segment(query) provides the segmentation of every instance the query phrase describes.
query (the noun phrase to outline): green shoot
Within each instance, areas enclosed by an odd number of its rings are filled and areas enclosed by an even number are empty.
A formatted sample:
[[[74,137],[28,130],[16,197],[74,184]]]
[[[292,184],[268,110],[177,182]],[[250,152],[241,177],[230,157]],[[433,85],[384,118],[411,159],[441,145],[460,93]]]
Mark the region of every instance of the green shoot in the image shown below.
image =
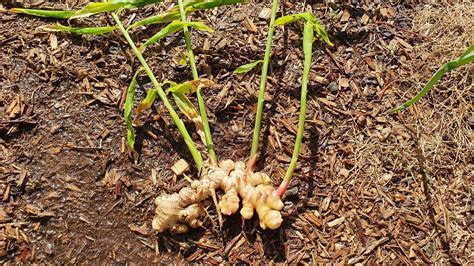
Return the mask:
[[[195,29],[204,31],[213,32],[214,30],[203,23],[201,22],[184,22],[177,20],[175,20],[162,29],[148,40],[140,47],[140,51],[142,51],[147,47],[152,44],[153,44],[159,40],[187,27],[191,27]]]
[[[197,96],[198,104],[202,121],[204,134],[205,138],[205,144],[212,164],[217,165],[217,157],[215,151],[211,133],[204,100],[201,92],[201,88],[199,85],[196,92]],[[194,80],[198,80],[199,76],[197,70],[194,54],[192,48],[188,26],[185,24],[183,28],[187,53],[191,67],[192,72]],[[186,23],[193,23],[191,22],[187,22],[186,15],[184,8],[183,0],[178,0],[180,14],[181,18],[181,22]]]
[[[305,21],[303,36],[304,66],[302,81],[301,96],[300,105],[301,103],[298,125],[294,149],[290,163],[283,180],[279,187],[275,192],[276,195],[281,197],[285,192],[293,175],[298,159],[300,153],[302,140],[303,138],[306,113],[307,90],[312,59],[312,46],[314,39],[314,33],[316,32],[319,38],[323,41],[331,45],[332,45],[327,36],[327,34],[317,21],[316,17],[310,13],[304,13],[295,15],[285,16],[278,19],[275,24],[278,25],[284,25],[295,21],[301,19]]]
[[[77,11],[59,10],[50,10],[34,9],[16,8],[12,8],[8,11],[15,13],[20,13],[41,17],[52,18],[67,19],[73,16]]]
[[[126,123],[127,129],[127,141],[130,149],[134,158],[136,159],[137,157],[137,153],[134,146],[135,146],[135,137],[136,137],[132,121],[132,111],[134,103],[135,98],[135,94],[136,80],[138,75],[143,69],[144,68],[140,68],[140,69],[136,71],[132,79],[127,92],[127,95],[125,103],[124,112],[124,118]]]
[[[263,110],[264,100],[264,96],[267,80],[268,66],[269,66],[271,50],[273,38],[275,23],[276,15],[278,7],[278,0],[273,0],[272,5],[271,18],[269,27],[268,31],[267,40],[264,58],[261,75],[260,86],[258,96],[257,110],[252,142],[251,153],[250,157],[256,156],[258,152],[259,141],[261,124]]]
[[[474,45],[472,45],[457,59],[449,62],[443,65],[434,75],[426,85],[415,97],[401,105],[389,111],[391,113],[398,112],[405,109],[419,101],[423,96],[427,94],[442,77],[447,73],[455,69],[474,61]]]
[[[234,70],[233,74],[241,74],[246,73],[250,71],[258,65],[264,62],[264,60],[257,60],[250,63],[246,64],[245,64],[241,66]]]
[[[43,29],[47,31],[58,32],[67,32],[84,35],[99,35],[109,33],[115,30],[117,28],[114,26],[98,27],[76,28],[62,25],[58,23],[53,25],[47,25],[40,28]]]
[[[195,145],[184,124],[172,106],[167,97],[165,93],[145,60],[128,33],[123,26],[120,20],[117,15],[113,13],[112,16],[118,26],[118,28],[124,36],[127,41],[132,49],[136,57],[137,57],[148,76],[152,82],[157,93],[165,106],[168,110],[173,121],[182,135],[189,150],[199,171],[203,166],[203,160],[201,155]]]

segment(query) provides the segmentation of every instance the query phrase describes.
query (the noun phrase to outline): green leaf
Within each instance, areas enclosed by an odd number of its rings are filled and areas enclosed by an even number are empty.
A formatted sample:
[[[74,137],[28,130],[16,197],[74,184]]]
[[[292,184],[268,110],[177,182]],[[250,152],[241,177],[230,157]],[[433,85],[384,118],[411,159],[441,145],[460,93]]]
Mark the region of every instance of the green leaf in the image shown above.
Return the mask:
[[[124,113],[124,117],[127,128],[127,141],[130,148],[135,157],[136,153],[134,146],[135,144],[135,139],[136,135],[133,127],[132,116],[132,111],[134,103],[135,95],[136,79],[138,75],[143,69],[141,67],[140,69],[136,71],[129,86],[125,103]]]
[[[110,0],[105,2],[90,3],[80,10],[75,13],[71,18],[75,18],[86,17],[100,13],[105,12],[110,12],[115,11],[122,8],[134,8],[144,6],[149,4],[158,3],[162,2],[163,0]]]
[[[41,27],[43,29],[47,31],[60,32],[68,32],[77,34],[88,35],[99,35],[109,33],[115,30],[117,28],[114,26],[99,27],[81,28],[76,28],[62,25],[58,23],[54,25],[48,25]]]
[[[222,6],[227,5],[246,3],[249,1],[247,0],[190,0],[192,1],[188,1],[184,4],[186,11],[191,12],[198,10],[209,9],[210,9]]]
[[[211,81],[211,80],[203,78],[195,80],[189,81],[179,84],[168,82],[171,86],[167,91],[166,89],[166,93],[176,93],[187,94],[196,92],[199,87],[209,87],[215,84]]]
[[[126,2],[100,2],[96,3],[91,3],[87,5],[82,9],[76,12],[71,18],[75,18],[86,17],[100,13],[105,12],[111,12],[127,6],[129,4]]]
[[[254,68],[259,64],[264,62],[264,60],[257,60],[250,63],[246,64],[245,64],[241,66],[234,70],[233,74],[239,74],[246,73],[250,71]]]
[[[201,22],[184,22],[177,20],[175,20],[162,29],[143,44],[140,48],[141,52],[142,51],[148,46],[167,36],[168,36],[182,29],[186,26],[191,27],[195,29],[204,31],[213,32],[214,30],[203,23]]]
[[[306,22],[313,20],[315,17],[314,15],[308,12],[304,13],[296,14],[294,14],[281,17],[276,20],[275,23],[276,26],[281,26],[287,24],[292,23],[298,20],[303,20]]]
[[[41,17],[52,18],[67,19],[74,15],[76,11],[58,10],[51,10],[33,9],[17,8],[13,8],[8,10],[9,12],[26,14]]]
[[[328,35],[324,28],[324,27],[321,26],[317,20],[314,20],[313,22],[314,26],[314,30],[315,30],[317,35],[319,39],[323,41],[330,46],[333,46],[333,44],[330,40]]]
[[[311,22],[316,33],[319,39],[331,46],[333,46],[333,44],[329,39],[328,35],[324,28],[320,24],[314,14],[307,12],[305,13],[295,14],[284,16],[279,18],[275,21],[275,25],[280,26],[292,23],[298,20],[302,20],[306,22]]]
[[[168,23],[172,21],[180,19],[180,15],[178,10],[173,10],[166,13],[156,15],[149,17],[146,18],[136,22],[129,26],[128,29],[134,28],[140,26],[144,26],[154,24]]]

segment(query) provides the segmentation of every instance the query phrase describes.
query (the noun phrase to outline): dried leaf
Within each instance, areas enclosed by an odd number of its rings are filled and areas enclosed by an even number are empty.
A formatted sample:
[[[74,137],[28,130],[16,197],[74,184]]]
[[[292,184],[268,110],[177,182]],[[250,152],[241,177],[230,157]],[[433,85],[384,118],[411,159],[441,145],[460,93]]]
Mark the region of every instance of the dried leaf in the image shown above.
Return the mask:
[[[167,82],[173,85],[165,92],[169,93],[180,93],[187,94],[196,92],[199,87],[209,87],[215,84],[212,81],[208,79],[203,78],[197,80],[189,81],[179,84],[177,84],[173,82]]]
[[[196,130],[196,131],[200,136],[201,140],[205,143],[206,143],[201,116],[199,114],[197,110],[184,93],[177,92],[173,92],[172,94],[176,103],[176,104],[182,113],[189,119],[194,122]]]
[[[154,102],[156,98],[157,92],[155,89],[150,89],[147,93],[146,97],[145,98],[140,104],[137,109],[136,116],[137,116],[135,120],[136,122],[137,120],[145,110],[150,108]]]

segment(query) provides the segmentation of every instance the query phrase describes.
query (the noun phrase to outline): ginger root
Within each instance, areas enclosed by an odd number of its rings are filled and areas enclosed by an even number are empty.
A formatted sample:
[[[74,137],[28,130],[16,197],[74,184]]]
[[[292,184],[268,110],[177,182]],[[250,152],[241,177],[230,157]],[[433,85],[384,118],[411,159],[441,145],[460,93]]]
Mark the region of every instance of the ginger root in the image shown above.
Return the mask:
[[[270,179],[265,173],[258,172],[254,172],[246,168],[243,162],[234,162],[230,160],[224,160],[217,166],[208,166],[204,172],[201,179],[192,182],[190,187],[186,187],[182,189],[177,193],[169,195],[158,196],[155,200],[156,207],[155,214],[152,225],[154,230],[161,232],[168,230],[179,233],[183,233],[187,231],[189,227],[196,228],[202,225],[202,219],[206,214],[202,203],[210,197],[217,190],[223,190],[224,194],[217,206],[222,214],[229,215],[236,213],[242,200],[242,207],[240,213],[244,219],[251,219],[256,209],[260,222],[260,226],[264,229],[268,228],[275,229],[279,227],[283,221],[280,212],[283,207],[283,203],[280,198],[275,192]]]

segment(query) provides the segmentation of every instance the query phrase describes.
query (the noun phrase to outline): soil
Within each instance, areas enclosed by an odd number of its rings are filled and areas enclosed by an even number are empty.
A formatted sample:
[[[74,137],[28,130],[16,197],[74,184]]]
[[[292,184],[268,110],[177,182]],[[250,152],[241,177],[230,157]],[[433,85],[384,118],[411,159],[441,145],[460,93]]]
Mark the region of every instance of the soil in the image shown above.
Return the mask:
[[[143,126],[137,128],[140,157],[136,164],[126,149],[126,130],[122,116],[124,94],[139,64],[119,32],[95,37],[43,32],[39,27],[56,21],[0,12],[0,255],[0,262],[28,263],[135,262],[259,263],[284,262],[291,264],[323,262],[354,263],[474,263],[474,231],[473,66],[464,67],[447,76],[429,95],[407,111],[390,116],[387,111],[415,94],[438,67],[473,43],[474,4],[426,5],[419,3],[366,3],[355,1],[348,5],[311,1],[305,6],[298,1],[282,3],[280,15],[312,10],[328,31],[333,47],[315,42],[308,103],[307,122],[299,164],[285,198],[284,223],[279,230],[261,230],[256,219],[243,222],[238,215],[226,217],[223,228],[216,227],[215,210],[211,208],[203,227],[181,235],[168,233],[156,234],[151,228],[155,196],[176,191],[188,182],[170,172],[171,166],[181,158],[193,162],[182,139],[159,100],[142,120]],[[250,151],[259,77],[258,69],[241,76],[231,72],[240,65],[263,57],[268,20],[260,14],[270,2],[252,3],[195,13],[193,19],[205,21],[216,33],[191,32],[200,73],[217,84],[204,92],[218,157],[245,161]],[[265,108],[258,169],[268,172],[277,185],[281,180],[292,153],[298,117],[302,65],[301,24],[295,24],[276,31]],[[175,34],[146,50],[145,55],[158,79],[183,82],[192,78],[189,67],[180,65],[179,60],[185,49],[182,34]],[[170,8],[170,3],[123,12],[122,19],[128,23]],[[111,17],[99,16],[70,22],[75,26],[113,24]],[[132,37],[140,43],[162,27],[156,25],[132,31]],[[137,98],[142,99],[151,85],[145,74],[138,77]],[[81,6],[42,3],[37,7],[76,8]],[[193,131],[193,123],[187,121],[188,131]],[[199,136],[193,132],[193,137],[199,143]]]

